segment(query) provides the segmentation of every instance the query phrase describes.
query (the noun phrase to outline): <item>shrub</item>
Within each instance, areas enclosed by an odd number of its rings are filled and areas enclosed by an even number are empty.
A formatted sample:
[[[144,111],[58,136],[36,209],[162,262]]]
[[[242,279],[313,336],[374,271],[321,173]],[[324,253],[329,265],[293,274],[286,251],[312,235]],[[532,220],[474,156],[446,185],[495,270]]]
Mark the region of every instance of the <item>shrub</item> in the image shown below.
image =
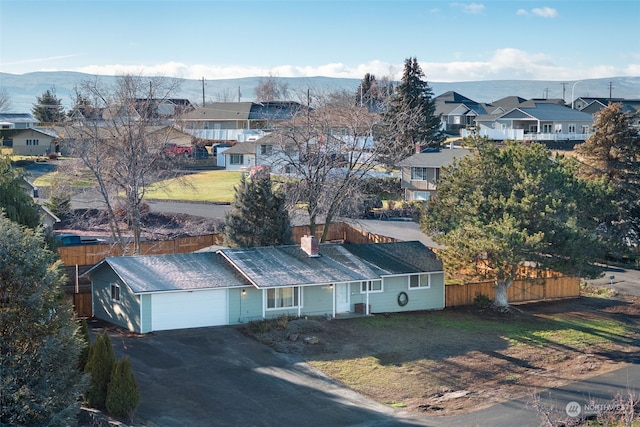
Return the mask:
[[[90,384],[86,396],[87,404],[91,407],[102,410],[106,408],[106,401],[108,385],[115,360],[115,356],[108,333],[106,331],[97,338],[89,353],[89,357],[86,366],[85,371],[91,375]]]
[[[486,309],[490,307],[492,302],[490,298],[486,295],[482,293],[476,293],[476,294],[473,301],[474,306],[481,309]]]
[[[110,414],[116,417],[131,419],[134,412],[139,402],[139,389],[131,365],[130,359],[127,357],[114,363],[106,398],[106,407]]]

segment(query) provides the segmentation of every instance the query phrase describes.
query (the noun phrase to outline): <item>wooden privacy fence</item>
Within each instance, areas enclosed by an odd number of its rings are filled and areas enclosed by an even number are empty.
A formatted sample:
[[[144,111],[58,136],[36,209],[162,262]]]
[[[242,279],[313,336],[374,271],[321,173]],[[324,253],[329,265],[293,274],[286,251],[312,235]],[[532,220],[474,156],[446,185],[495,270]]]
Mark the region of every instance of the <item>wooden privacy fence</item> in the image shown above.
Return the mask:
[[[507,291],[508,300],[510,303],[517,302],[525,302],[564,298],[572,298],[580,296],[580,278],[571,276],[556,276],[552,277],[537,278],[514,281]],[[485,295],[491,300],[495,299],[495,288],[493,282],[476,282],[474,283],[445,285],[445,306],[449,307],[469,305],[473,305],[476,295],[481,294]]]
[[[133,244],[127,244],[124,252],[118,245],[102,244],[84,245],[60,247],[58,252],[63,263],[67,266],[93,266],[106,257],[121,256],[126,253],[131,254],[133,250]],[[183,237],[170,240],[152,241],[141,242],[141,254],[146,255],[172,254],[193,252],[210,246],[223,245],[223,235],[218,233],[199,236]],[[330,224],[326,239],[328,241],[343,241],[351,243],[373,243],[398,241],[396,239],[379,235],[355,228],[345,223]],[[299,243],[302,236],[309,234],[309,226],[294,226],[292,232],[294,242]],[[321,224],[317,226],[316,235],[319,239],[325,227]]]

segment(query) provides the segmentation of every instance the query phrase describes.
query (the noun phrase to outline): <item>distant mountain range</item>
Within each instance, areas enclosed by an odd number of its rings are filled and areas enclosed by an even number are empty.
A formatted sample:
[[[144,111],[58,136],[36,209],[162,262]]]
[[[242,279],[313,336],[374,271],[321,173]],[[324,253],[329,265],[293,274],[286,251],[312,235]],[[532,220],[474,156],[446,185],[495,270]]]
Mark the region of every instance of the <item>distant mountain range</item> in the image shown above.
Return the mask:
[[[612,77],[606,78],[571,81],[506,80],[462,82],[428,82],[435,96],[452,90],[475,101],[488,103],[509,96],[518,96],[526,99],[537,98],[559,98],[571,103],[572,89],[574,97],[609,97],[631,99],[640,99],[640,77]],[[74,72],[36,72],[20,75],[0,73],[0,86],[6,89],[9,96],[11,105],[10,112],[21,113],[30,113],[37,96],[41,96],[45,91],[53,87],[66,109],[71,107],[75,87],[84,81],[95,79],[93,75]],[[261,77],[251,77],[234,79],[204,80],[204,97],[207,102],[218,101],[252,101]],[[294,94],[306,93],[308,89],[326,91],[343,89],[355,92],[362,79],[355,79],[320,77],[306,77],[304,78],[280,78]],[[181,83],[173,98],[188,98],[193,104],[202,105],[203,97],[203,80],[181,79]],[[106,84],[112,83],[116,76],[97,76]],[[294,99],[301,98],[295,95]]]

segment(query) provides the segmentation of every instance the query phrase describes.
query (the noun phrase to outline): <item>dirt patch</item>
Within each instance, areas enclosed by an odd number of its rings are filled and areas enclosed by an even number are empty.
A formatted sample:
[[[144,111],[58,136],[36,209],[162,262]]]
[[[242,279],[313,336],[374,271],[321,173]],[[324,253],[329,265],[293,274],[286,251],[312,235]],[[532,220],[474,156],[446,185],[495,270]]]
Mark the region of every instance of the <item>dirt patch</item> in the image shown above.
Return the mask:
[[[383,403],[417,412],[449,415],[467,412],[616,369],[627,363],[640,363],[640,301],[636,298],[617,296],[613,299],[586,297],[569,300],[520,305],[521,312],[503,315],[468,307],[432,312],[420,312],[400,314],[379,314],[369,317],[331,320],[326,318],[300,319],[284,319],[248,325],[244,332],[280,352],[297,354],[321,371],[355,390]]]
[[[222,232],[224,225],[224,219],[206,218],[184,214],[167,214],[146,211],[142,219],[143,224],[142,237],[149,240],[155,240]],[[96,209],[76,209],[56,226],[56,232],[67,232],[85,236],[110,237],[110,233],[107,219],[106,212]],[[127,226],[123,221],[121,229],[126,230]]]

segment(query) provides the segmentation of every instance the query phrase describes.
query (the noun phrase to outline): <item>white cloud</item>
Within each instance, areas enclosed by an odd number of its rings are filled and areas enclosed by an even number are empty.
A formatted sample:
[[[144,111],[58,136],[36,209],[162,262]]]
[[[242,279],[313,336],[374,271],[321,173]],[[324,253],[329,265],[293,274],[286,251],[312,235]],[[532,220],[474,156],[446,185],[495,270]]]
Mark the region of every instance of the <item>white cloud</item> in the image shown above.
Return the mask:
[[[539,17],[548,18],[555,18],[559,16],[559,14],[557,10],[553,8],[547,7],[543,7],[541,8],[534,8],[529,11],[522,9],[518,9],[516,12],[517,15],[526,16],[534,15]]]
[[[502,48],[494,51],[481,60],[465,61],[463,54],[457,55],[458,60],[451,62],[419,62],[428,81],[444,82],[513,79],[552,80],[571,80],[619,76],[640,76],[640,64],[636,61],[623,67],[616,67],[608,65],[595,65],[559,64],[546,54],[511,48]],[[271,67],[226,65],[185,64],[176,62],[151,65],[127,65],[117,64],[100,66],[94,65],[72,70],[97,75],[120,75],[124,73],[197,79],[203,78],[210,80],[274,75],[280,77],[308,77],[319,76],[360,79],[367,73],[374,74],[377,78],[388,77],[395,79],[401,78],[404,63],[393,63],[377,60],[373,60],[366,63],[358,64],[330,63],[318,66],[310,66],[285,64]]]
[[[471,14],[480,14],[484,11],[485,7],[484,4],[474,3],[470,3],[470,4],[454,2],[450,4],[450,6],[462,9],[464,13]]]
[[[559,16],[559,14],[556,9],[547,7],[542,7],[544,8],[535,8],[531,10],[534,15],[546,18],[555,18]]]

